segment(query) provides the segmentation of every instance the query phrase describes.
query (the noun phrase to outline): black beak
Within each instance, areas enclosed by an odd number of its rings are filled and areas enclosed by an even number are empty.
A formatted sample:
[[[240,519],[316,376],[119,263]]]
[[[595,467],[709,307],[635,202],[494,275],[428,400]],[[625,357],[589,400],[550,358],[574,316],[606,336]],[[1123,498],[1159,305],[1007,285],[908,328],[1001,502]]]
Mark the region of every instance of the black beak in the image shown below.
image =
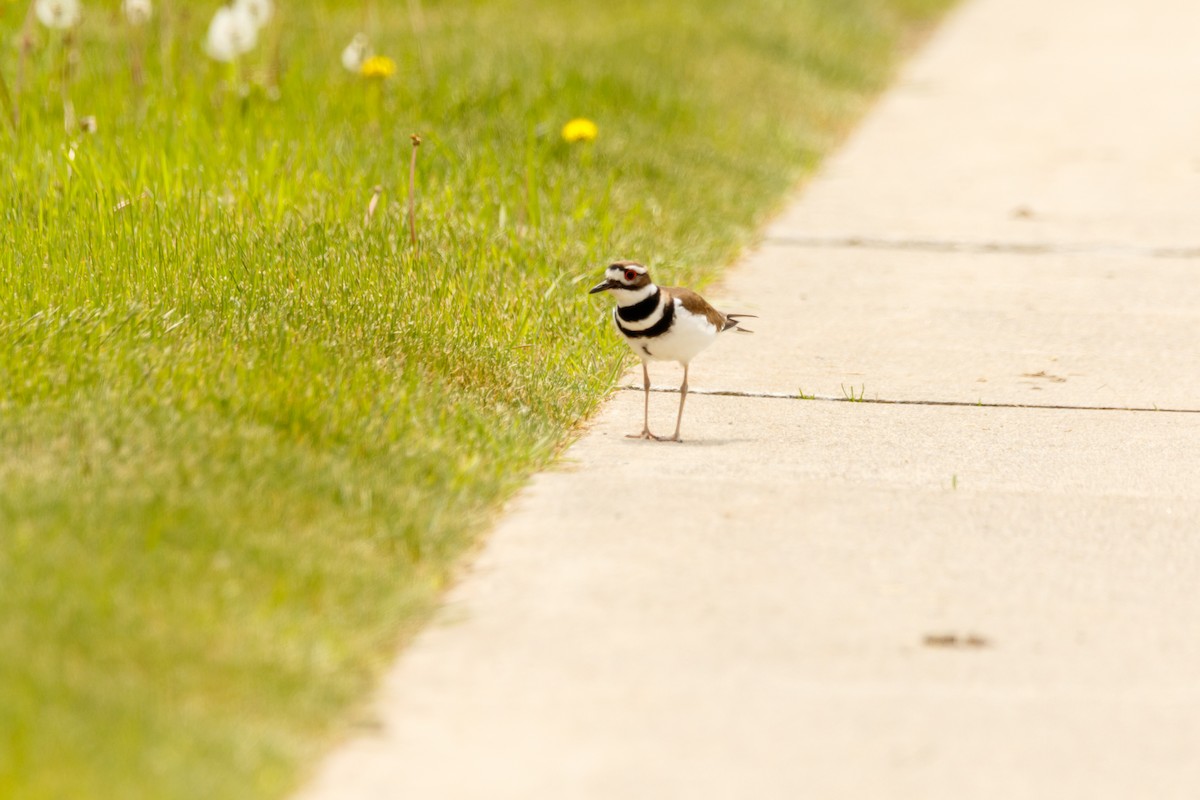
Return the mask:
[[[606,279],[606,280],[596,285],[589,290],[589,294],[592,294],[618,287],[619,283],[610,279]]]

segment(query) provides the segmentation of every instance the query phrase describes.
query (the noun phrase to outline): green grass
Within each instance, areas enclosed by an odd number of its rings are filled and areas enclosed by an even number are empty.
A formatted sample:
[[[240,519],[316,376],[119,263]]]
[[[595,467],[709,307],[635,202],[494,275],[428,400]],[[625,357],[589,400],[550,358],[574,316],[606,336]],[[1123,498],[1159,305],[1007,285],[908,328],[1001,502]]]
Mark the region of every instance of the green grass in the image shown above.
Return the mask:
[[[694,0],[537,3],[526,1],[290,5],[242,71],[253,88],[245,97],[228,90],[229,70],[206,61],[199,48],[214,3],[161,3],[144,41],[145,87],[131,81],[129,34],[111,2],[87,2],[70,92],[78,116],[95,115],[96,133],[64,132],[59,83],[61,38],[40,31],[24,70],[18,135],[0,128],[0,590],[0,798],[160,798],[277,797],[294,787],[308,765],[352,724],[355,710],[400,643],[427,614],[461,554],[530,472],[545,464],[612,385],[625,353],[608,326],[606,304],[584,294],[609,258],[641,258],[666,282],[701,283],[748,242],[763,219],[835,143],[887,80],[905,43],[947,0]],[[381,86],[342,71],[338,54],[364,22],[377,51],[397,59],[399,72]],[[410,132],[421,132],[416,250],[406,240]],[[598,140],[568,147],[557,130],[579,114],[598,121]],[[25,8],[0,1],[0,33],[11,43]],[[5,48],[0,73],[15,92],[18,52]],[[375,184],[385,191],[369,228],[363,215]],[[270,89],[275,37],[279,42],[278,98]]]

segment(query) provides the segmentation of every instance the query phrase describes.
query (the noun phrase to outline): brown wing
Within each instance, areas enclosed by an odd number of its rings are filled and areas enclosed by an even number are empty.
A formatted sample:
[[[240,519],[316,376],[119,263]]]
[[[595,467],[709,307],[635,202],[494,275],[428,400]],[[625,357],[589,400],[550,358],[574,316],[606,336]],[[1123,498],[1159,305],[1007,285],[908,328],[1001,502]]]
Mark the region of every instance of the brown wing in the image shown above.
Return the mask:
[[[712,325],[719,331],[724,330],[727,324],[726,316],[717,310],[695,292],[685,288],[675,287],[664,287],[670,298],[679,300],[684,309],[695,315],[705,316]]]
[[[748,315],[726,315],[715,308],[694,291],[685,288],[675,287],[659,287],[667,292],[669,297],[679,300],[682,306],[692,314],[705,316],[712,325],[720,332],[736,327],[738,323],[734,316],[750,316]]]

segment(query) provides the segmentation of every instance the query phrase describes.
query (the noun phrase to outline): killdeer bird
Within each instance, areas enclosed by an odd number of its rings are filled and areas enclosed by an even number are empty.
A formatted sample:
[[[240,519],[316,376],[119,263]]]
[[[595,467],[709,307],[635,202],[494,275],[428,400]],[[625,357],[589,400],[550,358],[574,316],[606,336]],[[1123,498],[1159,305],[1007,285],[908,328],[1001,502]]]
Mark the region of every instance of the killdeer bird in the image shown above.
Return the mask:
[[[660,287],[653,283],[645,266],[632,261],[616,261],[606,268],[604,281],[591,288],[589,293],[612,292],[617,302],[613,317],[618,330],[642,361],[644,380],[644,425],[640,434],[630,434],[629,438],[653,439],[680,442],[680,426],[688,389],[688,368],[691,360],[714,341],[719,333],[737,328],[740,318],[754,316],[746,314],[726,314],[717,310],[695,292],[684,288]],[[650,382],[647,363],[652,360],[679,362],[684,370],[676,428],[671,438],[655,436],[648,428],[648,413]]]

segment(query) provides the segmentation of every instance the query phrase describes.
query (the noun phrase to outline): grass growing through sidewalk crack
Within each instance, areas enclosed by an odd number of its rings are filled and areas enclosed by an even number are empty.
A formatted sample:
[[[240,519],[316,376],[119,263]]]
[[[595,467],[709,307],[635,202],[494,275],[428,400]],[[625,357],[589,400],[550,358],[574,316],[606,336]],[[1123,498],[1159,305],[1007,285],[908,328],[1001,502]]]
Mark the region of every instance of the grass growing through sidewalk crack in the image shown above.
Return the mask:
[[[505,496],[552,456],[573,424],[608,391],[626,350],[609,329],[608,309],[583,293],[607,258],[642,258],[675,283],[701,282],[737,252],[797,178],[812,169],[884,84],[905,38],[947,4],[942,0],[707,0],[549,4],[518,0],[425,2],[418,37],[406,3],[368,3],[374,49],[398,60],[396,75],[370,83],[341,69],[338,57],[364,20],[362,10],[331,1],[280,5],[278,62],[265,44],[243,64],[250,91],[229,91],[226,70],[200,55],[207,19],[189,3],[160,3],[142,36],[136,82],[116,0],[86,4],[69,91],[80,115],[96,117],[96,132],[65,131],[54,38],[38,30],[19,93],[20,126],[0,134],[5,171],[0,219],[0,796],[25,798],[279,798],[337,734],[403,639],[431,608],[454,563]],[[562,122],[582,114],[598,122],[598,139],[568,146],[558,134]],[[410,223],[407,186],[413,132],[420,133],[419,191]],[[16,48],[0,52],[0,76],[18,72]],[[13,5],[0,6],[0,28],[20,23]]]
[[[843,384],[840,384],[844,400],[848,402],[862,402],[865,397],[865,384],[859,387],[856,395],[854,386],[847,387]]]

